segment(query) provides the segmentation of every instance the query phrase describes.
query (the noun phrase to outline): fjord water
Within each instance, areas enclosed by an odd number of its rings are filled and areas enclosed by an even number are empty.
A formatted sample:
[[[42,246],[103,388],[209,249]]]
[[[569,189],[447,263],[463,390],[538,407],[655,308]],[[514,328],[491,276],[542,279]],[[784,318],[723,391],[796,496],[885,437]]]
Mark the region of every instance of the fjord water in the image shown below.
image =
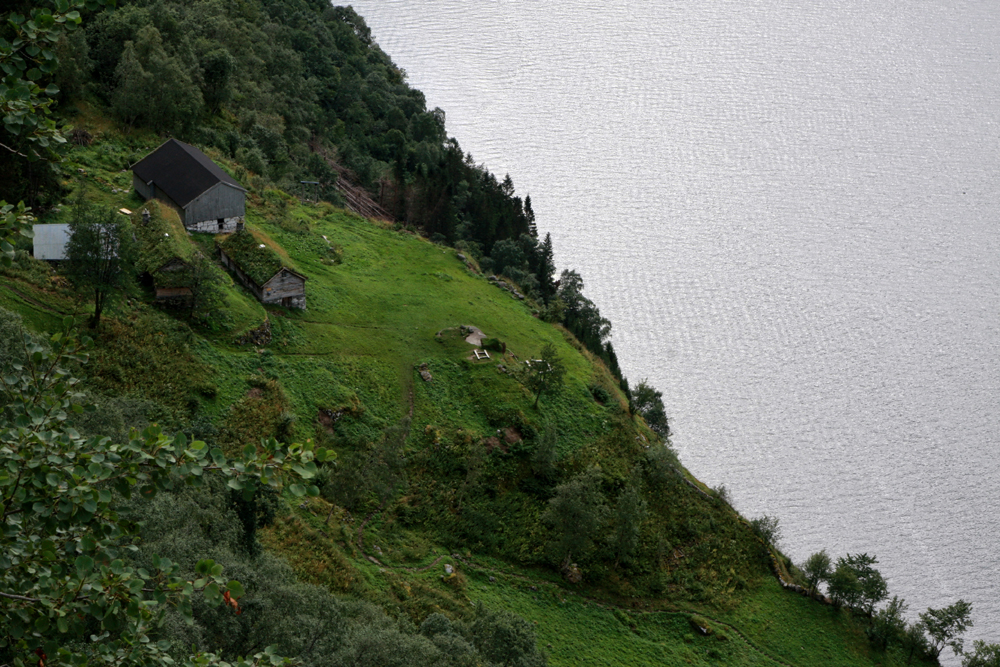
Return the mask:
[[[633,384],[644,377],[663,392],[681,459],[705,483],[726,485],[743,514],[780,517],[785,551],[799,563],[813,551],[876,553],[893,592],[908,599],[914,612],[963,597],[973,603],[976,626],[969,636],[1000,641],[1000,519],[1000,353],[1000,6],[988,0],[866,1],[749,0],[745,2],[532,1],[364,0],[353,2],[383,48],[434,105],[446,110],[448,133],[499,177],[509,171],[520,194],[531,193],[540,231],[553,233],[559,267],[579,269],[592,299],[612,321],[620,363]]]

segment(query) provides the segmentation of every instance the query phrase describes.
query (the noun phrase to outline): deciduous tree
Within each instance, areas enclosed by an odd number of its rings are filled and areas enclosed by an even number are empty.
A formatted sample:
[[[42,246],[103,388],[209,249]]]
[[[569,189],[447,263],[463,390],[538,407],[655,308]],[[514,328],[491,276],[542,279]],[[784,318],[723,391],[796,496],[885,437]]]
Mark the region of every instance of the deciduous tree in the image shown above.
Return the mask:
[[[564,382],[565,368],[561,359],[558,355],[556,348],[552,343],[546,343],[541,350],[540,358],[527,361],[522,372],[522,381],[535,395],[534,407],[537,409],[542,393],[551,394],[560,390]]]
[[[907,625],[903,633],[900,637],[900,642],[903,650],[907,656],[907,665],[911,664],[914,657],[925,654],[928,651],[929,647],[923,624],[919,622]]]
[[[832,563],[830,558],[825,549],[811,555],[804,564],[802,569],[806,575],[810,592],[815,593],[820,583],[825,581],[830,577]]]
[[[866,631],[872,644],[884,652],[889,646],[900,641],[906,631],[906,624],[904,615],[908,607],[904,600],[895,595],[886,606],[876,612],[873,616],[871,622]]]
[[[665,410],[662,398],[662,393],[650,385],[647,380],[643,379],[632,390],[632,404],[633,410],[641,415],[651,429],[666,442],[670,434],[669,422]]]
[[[607,521],[609,512],[601,488],[601,470],[595,467],[580,474],[556,488],[556,493],[542,517],[543,522],[552,527],[553,538],[549,545],[550,552],[555,562],[568,562],[571,558],[582,559],[592,551],[595,541],[599,536]]]
[[[199,441],[188,442],[184,435],[168,436],[154,426],[133,434],[126,444],[99,437],[84,439],[73,428],[72,416],[87,410],[66,364],[85,362],[89,339],[78,340],[70,333],[71,320],[44,345],[24,334],[22,362],[4,367],[0,392],[0,588],[0,661],[12,664],[155,666],[172,664],[168,643],[149,640],[168,606],[190,617],[192,599],[197,593],[213,606],[225,603],[237,609],[243,586],[222,576],[222,567],[207,559],[198,563],[196,580],[178,578],[178,567],[168,559],[153,558],[151,570],[129,566],[126,555],[138,538],[137,529],[117,517],[115,498],[136,495],[146,499],[171,488],[202,485],[206,475],[222,474],[230,486],[252,496],[259,485],[278,487],[292,470],[305,479],[315,475],[314,452],[297,444],[286,448],[271,440],[259,446],[248,444],[239,459],[230,461],[222,452]],[[215,655],[197,655],[184,660],[185,665],[225,664]],[[237,664],[284,664],[269,651]],[[294,495],[318,494],[317,488],[294,483],[289,488]],[[322,450],[315,457],[326,458]]]
[[[1000,644],[994,643],[988,643],[982,640],[976,640],[973,644],[973,652],[966,654],[963,660],[962,667],[1000,667]]]
[[[94,310],[90,323],[92,329],[99,325],[102,314],[124,291],[131,283],[133,278],[137,249],[129,221],[114,210],[81,203],[75,208],[74,217],[70,224],[70,238],[66,248],[67,262],[66,270],[68,278],[79,292],[93,296]]]
[[[971,604],[961,599],[951,605],[938,609],[928,608],[926,612],[920,614],[919,617],[926,630],[929,640],[930,652],[934,657],[938,657],[945,646],[951,647],[956,654],[961,654],[965,640],[961,636],[973,623],[971,619]]]
[[[612,528],[611,543],[616,562],[629,562],[638,549],[641,525],[647,514],[648,505],[635,485],[630,482],[621,493],[612,511]]]
[[[877,604],[888,597],[887,583],[879,571],[872,566],[878,563],[876,556],[864,553],[838,558],[835,570],[828,580],[829,592],[836,602],[858,610],[870,618]]]
[[[177,131],[191,124],[200,112],[203,102],[201,92],[190,76],[186,67],[176,58],[167,54],[163,46],[162,37],[155,26],[148,25],[139,30],[134,41],[127,42],[115,72],[117,87],[112,99],[112,106],[117,116],[128,125],[139,124],[161,131]]]
[[[750,522],[751,529],[763,542],[770,546],[776,546],[781,538],[781,533],[779,523],[779,518],[765,515],[752,519]]]

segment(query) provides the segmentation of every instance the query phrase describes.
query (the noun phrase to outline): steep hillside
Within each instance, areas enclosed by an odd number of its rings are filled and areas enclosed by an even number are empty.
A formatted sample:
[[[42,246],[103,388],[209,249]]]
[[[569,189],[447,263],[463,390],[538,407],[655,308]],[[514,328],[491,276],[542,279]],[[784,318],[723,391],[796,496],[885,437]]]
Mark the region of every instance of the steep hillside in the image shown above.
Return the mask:
[[[364,219],[327,203],[311,204],[271,187],[250,190],[247,223],[258,240],[307,277],[307,311],[261,305],[228,275],[219,307],[195,317],[187,308],[155,305],[151,286],[140,287],[101,325],[86,384],[95,395],[114,399],[121,417],[108,429],[154,421],[234,451],[269,435],[285,441],[310,439],[336,450],[337,462],[321,469],[320,498],[278,498],[256,536],[271,553],[286,560],[299,579],[341,595],[373,601],[394,616],[420,623],[436,611],[456,619],[471,619],[475,602],[515,612],[533,623],[552,665],[907,665],[901,650],[875,651],[852,616],[780,587],[773,567],[791,568],[720,496],[689,476],[671,451],[630,409],[615,377],[566,330],[539,317],[544,309],[481,275],[473,261],[398,226]],[[151,133],[121,134],[98,116],[82,113],[81,124],[95,140],[70,151],[67,164],[80,179],[63,185],[101,205],[130,208],[136,225],[143,205],[130,191],[127,164],[160,143]],[[0,306],[18,312],[33,331],[52,330],[64,314],[82,315],[88,308],[62,276],[21,252],[12,268],[0,270]],[[562,390],[536,397],[523,380],[546,345],[551,345],[566,370]],[[217,255],[217,236],[184,234],[171,253]],[[47,214],[45,222],[66,221],[73,211],[67,204]],[[237,173],[241,166],[209,151],[224,167]],[[467,342],[481,331],[481,344]]]

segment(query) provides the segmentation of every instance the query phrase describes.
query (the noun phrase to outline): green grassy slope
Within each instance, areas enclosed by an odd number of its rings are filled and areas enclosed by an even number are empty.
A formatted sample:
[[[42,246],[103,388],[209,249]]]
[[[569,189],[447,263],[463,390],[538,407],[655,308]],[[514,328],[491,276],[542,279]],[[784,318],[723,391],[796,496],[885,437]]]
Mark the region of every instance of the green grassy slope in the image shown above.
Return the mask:
[[[149,291],[123,301],[99,334],[88,386],[107,394],[140,398],[155,406],[148,417],[235,448],[262,436],[318,440],[338,451],[340,466],[326,471],[328,497],[285,503],[261,540],[288,560],[301,578],[380,603],[392,612],[420,620],[432,611],[467,616],[475,602],[507,608],[533,621],[554,665],[905,665],[901,655],[872,653],[860,625],[847,615],[780,588],[770,571],[769,553],[728,505],[697,487],[683,469],[657,468],[646,451],[656,437],[628,411],[615,379],[563,329],[534,317],[534,304],[516,299],[471,270],[450,249],[325,204],[308,205],[273,189],[249,195],[247,223],[307,276],[307,311],[262,306],[235,283],[226,285],[226,306],[193,328],[183,313],[152,305]],[[557,484],[595,465],[601,466],[603,490],[612,509],[626,485],[639,487],[649,506],[635,557],[617,562],[604,543],[580,560],[583,583],[568,584],[545,548],[552,535],[540,518]],[[53,328],[64,314],[82,314],[87,308],[58,276],[24,256],[0,274],[0,306],[18,311],[37,332]],[[68,164],[82,170],[86,195],[100,204],[139,210],[142,204],[120,186],[122,161],[158,144],[157,138],[136,134],[125,137],[94,127],[95,144],[72,149]],[[337,504],[336,475],[387,441],[386,432],[402,433],[402,465],[390,493],[354,499],[351,512]],[[542,396],[539,408],[514,373],[546,343],[554,344],[567,369],[565,388],[557,396]],[[532,470],[531,457],[547,424],[558,432],[557,472],[544,480]],[[505,343],[507,353],[478,362],[458,330],[468,324]],[[265,346],[240,345],[239,338],[267,320],[273,339]],[[198,233],[187,240],[212,253],[216,239]],[[603,405],[593,398],[592,386],[602,386],[613,398]],[[66,207],[46,221],[66,220]],[[444,564],[453,566],[458,574],[445,576]]]

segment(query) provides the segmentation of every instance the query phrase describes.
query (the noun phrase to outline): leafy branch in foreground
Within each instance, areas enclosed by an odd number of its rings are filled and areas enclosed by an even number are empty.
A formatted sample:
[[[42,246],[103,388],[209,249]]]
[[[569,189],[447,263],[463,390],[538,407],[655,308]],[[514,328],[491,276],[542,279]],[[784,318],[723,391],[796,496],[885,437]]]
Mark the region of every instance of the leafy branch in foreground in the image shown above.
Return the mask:
[[[14,244],[18,235],[28,238],[33,238],[33,230],[32,225],[34,219],[30,212],[32,210],[20,202],[16,205],[0,200],[0,261],[5,266],[11,266],[15,253]]]
[[[22,667],[27,664],[68,665],[173,665],[169,643],[150,639],[169,605],[176,608],[191,621],[191,598],[198,593],[213,607],[225,602],[237,609],[243,586],[222,577],[222,566],[206,559],[198,563],[194,581],[178,577],[178,566],[166,558],[154,558],[151,570],[129,567],[124,557],[140,538],[137,527],[118,520],[114,501],[138,493],[143,499],[182,486],[200,487],[209,473],[226,476],[228,486],[251,498],[259,486],[280,487],[290,472],[306,480],[316,475],[316,460],[324,461],[328,452],[301,445],[282,446],[271,438],[259,447],[248,443],[240,457],[229,461],[222,451],[199,441],[189,442],[183,434],[169,437],[154,426],[132,434],[129,442],[120,445],[102,437],[83,439],[72,426],[72,416],[86,411],[67,364],[85,362],[90,339],[77,339],[68,331],[72,320],[66,319],[66,331],[52,336],[45,346],[24,333],[22,363],[9,363],[0,376],[0,625],[0,663]],[[271,651],[234,663],[240,665],[289,664]],[[198,654],[186,657],[185,665],[226,665],[218,655]],[[295,482],[288,489],[295,495],[318,495],[318,488]]]
[[[41,79],[54,73],[58,65],[55,46],[64,32],[75,30],[81,22],[80,8],[95,10],[103,6],[115,4],[113,0],[55,0],[55,12],[48,8],[35,8],[28,17],[14,12],[5,18],[13,37],[11,41],[0,38],[0,111],[5,131],[27,142],[27,154],[0,142],[1,148],[33,161],[39,159],[58,160],[58,149],[67,142],[50,113],[59,89],[51,83],[42,89]]]

